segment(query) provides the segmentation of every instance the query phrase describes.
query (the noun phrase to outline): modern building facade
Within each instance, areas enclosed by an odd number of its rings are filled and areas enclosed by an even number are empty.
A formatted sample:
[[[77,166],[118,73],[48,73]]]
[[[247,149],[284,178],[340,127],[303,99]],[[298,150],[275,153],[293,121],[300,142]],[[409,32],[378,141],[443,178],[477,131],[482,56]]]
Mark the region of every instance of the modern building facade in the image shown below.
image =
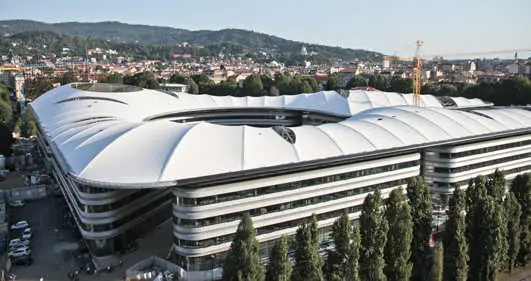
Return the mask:
[[[358,218],[364,197],[379,187],[385,197],[395,188],[405,187],[411,177],[422,175],[435,192],[449,194],[457,182],[465,186],[469,179],[481,174],[490,174],[497,168],[504,170],[508,177],[531,170],[531,107],[496,107],[478,100],[421,96],[421,107],[412,107],[412,95],[379,92],[351,91],[347,99],[334,92],[272,97],[220,97],[148,90],[130,86],[97,84],[71,84],[51,91],[36,99],[30,106],[37,120],[41,145],[52,163],[54,174],[93,256],[105,256],[122,251],[135,239],[165,219],[173,217],[173,258],[190,280],[210,280],[220,276],[221,263],[228,250],[242,213],[248,213],[252,216],[263,256],[266,257],[273,242],[283,235],[293,235],[297,227],[313,214],[317,215],[322,241],[327,241],[330,226],[346,209],[353,219]]]

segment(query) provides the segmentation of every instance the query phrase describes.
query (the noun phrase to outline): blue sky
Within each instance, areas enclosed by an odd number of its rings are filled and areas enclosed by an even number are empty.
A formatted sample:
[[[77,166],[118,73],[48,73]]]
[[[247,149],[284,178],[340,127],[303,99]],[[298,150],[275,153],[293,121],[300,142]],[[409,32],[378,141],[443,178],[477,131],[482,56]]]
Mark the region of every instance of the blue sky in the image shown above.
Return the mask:
[[[472,52],[521,48],[531,48],[531,0],[448,0],[442,1],[420,0],[303,0],[272,0],[264,1],[222,0],[92,0],[88,1],[68,0],[1,0],[0,19],[28,19],[49,22],[78,21],[86,22],[109,21],[166,26],[196,30],[205,29],[241,28],[276,35],[287,39],[338,46],[374,50],[402,56],[412,56],[415,49],[415,41],[420,38],[425,42],[422,51],[423,55],[432,55],[462,52]],[[531,52],[522,52],[522,56],[531,57]]]

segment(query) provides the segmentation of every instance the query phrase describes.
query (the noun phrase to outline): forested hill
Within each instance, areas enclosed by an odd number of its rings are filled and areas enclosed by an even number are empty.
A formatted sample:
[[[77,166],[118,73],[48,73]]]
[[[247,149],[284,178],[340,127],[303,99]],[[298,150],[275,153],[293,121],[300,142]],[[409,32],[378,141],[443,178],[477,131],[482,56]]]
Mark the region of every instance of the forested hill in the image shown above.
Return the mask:
[[[133,25],[116,22],[83,23],[75,22],[56,23],[52,24],[26,20],[0,21],[0,35],[5,37],[28,31],[51,31],[57,34],[80,37],[95,37],[122,43],[136,43],[144,45],[169,45],[186,42],[196,45],[203,46],[225,44],[236,45],[248,52],[265,52],[275,56],[281,56],[298,55],[303,45],[307,48],[308,52],[320,57],[335,60],[339,59],[348,60],[358,59],[363,60],[382,60],[382,54],[370,51],[310,44],[288,40],[274,36],[241,29],[226,29],[214,31],[206,30],[193,31],[168,27],[163,27],[143,25]]]

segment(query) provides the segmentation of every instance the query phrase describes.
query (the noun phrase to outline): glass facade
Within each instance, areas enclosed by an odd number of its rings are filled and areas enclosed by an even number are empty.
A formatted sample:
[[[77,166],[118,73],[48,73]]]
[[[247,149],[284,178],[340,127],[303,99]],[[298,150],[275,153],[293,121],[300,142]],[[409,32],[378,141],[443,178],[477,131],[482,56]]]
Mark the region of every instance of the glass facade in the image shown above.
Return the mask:
[[[453,159],[458,158],[475,155],[501,150],[508,149],[516,147],[520,147],[528,145],[531,145],[531,140],[525,140],[523,141],[522,141],[511,143],[506,144],[498,145],[482,148],[466,151],[454,153],[439,153],[439,158],[446,159]]]
[[[437,187],[450,188],[456,185],[463,186],[470,184],[468,183],[474,178],[470,178],[470,179],[463,180],[458,182],[452,183],[436,181],[435,180],[434,185]],[[506,170],[502,170],[506,176],[507,175],[512,174],[519,173],[531,170],[531,165],[527,165],[520,167]]]
[[[102,224],[90,224],[82,223],[82,228],[87,231],[94,232],[101,232],[111,230],[119,227],[129,222],[133,221],[136,217],[140,217],[143,214],[157,207],[165,204],[169,204],[171,201],[171,194],[168,194],[144,206],[117,220],[110,223]]]
[[[179,197],[178,200],[178,205],[188,207],[201,206],[247,198],[279,192],[298,189],[298,188],[323,184],[330,182],[336,182],[350,179],[402,169],[420,165],[420,160],[416,160],[372,168],[354,171],[338,174],[321,177],[298,181],[263,187],[254,189],[228,193],[212,196],[195,198]]]
[[[190,228],[201,227],[238,220],[240,219],[243,212],[248,212],[253,217],[287,210],[316,204],[344,198],[366,193],[370,193],[379,188],[382,190],[402,185],[407,183],[406,179],[402,179],[373,185],[355,188],[348,190],[299,200],[290,202],[261,207],[262,208],[247,210],[241,210],[237,212],[208,218],[195,220],[183,219],[178,217],[174,217],[174,223],[177,225]]]
[[[531,152],[507,157],[505,157],[488,161],[482,162],[477,163],[460,167],[453,168],[439,167],[435,167],[434,170],[435,173],[442,173],[447,174],[454,173],[458,173],[466,171],[484,167],[491,166],[504,163],[521,159],[525,159],[531,157]]]

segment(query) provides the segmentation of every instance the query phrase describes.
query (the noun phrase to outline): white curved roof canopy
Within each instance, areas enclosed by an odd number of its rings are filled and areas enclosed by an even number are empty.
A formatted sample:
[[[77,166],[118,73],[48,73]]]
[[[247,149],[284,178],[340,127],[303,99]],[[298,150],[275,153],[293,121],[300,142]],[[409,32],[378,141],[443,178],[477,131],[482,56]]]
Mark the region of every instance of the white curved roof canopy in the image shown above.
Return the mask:
[[[184,94],[172,95],[159,91],[143,89],[131,92],[96,92],[77,89],[68,85],[50,91],[32,102],[31,106],[45,135],[73,175],[85,180],[113,184],[147,184],[192,178],[354,154],[379,150],[531,127],[531,111],[515,108],[491,108],[460,110],[444,109],[434,96],[422,96],[422,102],[427,107],[415,107],[408,105],[410,96],[393,93],[352,91],[347,100],[335,92],[324,92],[291,96],[242,98]],[[145,120],[163,113],[215,109],[222,108],[278,108],[317,111],[339,116],[351,116],[340,122],[316,126],[306,125],[290,128],[296,137],[296,142],[290,143],[271,128],[217,125],[206,122],[182,124],[166,119],[149,121]]]

